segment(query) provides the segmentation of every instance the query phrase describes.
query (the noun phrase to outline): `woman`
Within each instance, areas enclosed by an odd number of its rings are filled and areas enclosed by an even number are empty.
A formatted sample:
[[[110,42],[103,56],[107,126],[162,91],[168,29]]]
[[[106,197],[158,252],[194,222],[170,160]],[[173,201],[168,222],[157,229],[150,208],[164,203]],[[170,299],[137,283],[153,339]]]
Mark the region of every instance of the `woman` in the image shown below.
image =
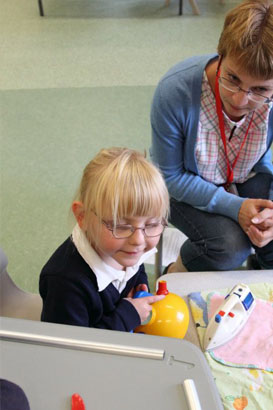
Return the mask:
[[[271,145],[273,136],[273,5],[271,0],[249,0],[239,5],[227,14],[218,46],[218,54],[191,58],[176,65],[162,78],[155,92],[151,110],[152,140],[151,157],[160,168],[165,178],[171,198],[171,222],[189,238],[183,245],[176,264],[169,267],[168,271],[186,270],[190,271],[229,270],[240,266],[250,254],[253,246],[260,268],[273,269],[273,209],[271,184],[273,180],[273,169],[271,157]]]

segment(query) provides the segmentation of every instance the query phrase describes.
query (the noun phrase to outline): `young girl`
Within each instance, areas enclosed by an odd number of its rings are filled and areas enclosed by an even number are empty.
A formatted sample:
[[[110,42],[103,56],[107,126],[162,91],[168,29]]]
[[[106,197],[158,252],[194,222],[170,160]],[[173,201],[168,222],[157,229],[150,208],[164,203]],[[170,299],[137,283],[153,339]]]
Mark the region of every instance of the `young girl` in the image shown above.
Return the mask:
[[[169,206],[169,196],[163,179],[157,168],[146,160],[142,154],[132,150],[120,148],[102,149],[84,170],[76,200],[72,204],[72,210],[77,223],[71,235],[55,252],[43,268],[40,277],[40,292],[43,302],[41,321],[125,331],[130,331],[147,319],[151,308],[150,304],[163,298],[161,296],[150,296],[133,300],[134,293],[139,290],[148,290],[148,282],[143,263],[151,254],[156,252],[155,248],[166,225]]]

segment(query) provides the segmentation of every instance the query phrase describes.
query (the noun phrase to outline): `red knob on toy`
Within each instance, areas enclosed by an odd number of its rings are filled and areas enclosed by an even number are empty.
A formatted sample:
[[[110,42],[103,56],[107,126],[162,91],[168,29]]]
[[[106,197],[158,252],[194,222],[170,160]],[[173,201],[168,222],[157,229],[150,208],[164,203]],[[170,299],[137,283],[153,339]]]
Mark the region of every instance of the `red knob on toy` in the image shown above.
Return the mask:
[[[158,289],[156,293],[158,295],[168,295],[169,293],[168,289],[167,288],[167,282],[163,280],[161,281],[159,281],[158,285]]]
[[[181,338],[183,339],[187,331],[189,323],[189,311],[186,302],[179,296],[168,291],[167,286],[167,282],[163,280],[158,282],[158,288],[157,295],[166,295],[163,299],[152,304],[152,312],[153,312],[151,320],[147,324],[138,326],[135,330],[136,333],[143,333],[153,335],[169,337]]]

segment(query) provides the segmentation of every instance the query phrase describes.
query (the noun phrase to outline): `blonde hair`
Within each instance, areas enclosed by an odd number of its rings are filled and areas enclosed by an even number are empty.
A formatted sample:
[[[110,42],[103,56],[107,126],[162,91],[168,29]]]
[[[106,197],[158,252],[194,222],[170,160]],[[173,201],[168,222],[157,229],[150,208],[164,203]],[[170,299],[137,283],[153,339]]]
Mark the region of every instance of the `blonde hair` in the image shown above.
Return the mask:
[[[140,152],[130,149],[113,147],[108,149],[102,149],[88,164],[85,168],[83,173],[81,183],[77,195],[75,199],[83,203],[85,214],[91,211],[95,213],[100,220],[110,217],[115,225],[123,217],[146,216],[163,218],[167,218],[169,210],[169,198],[166,186],[160,171],[143,156]]]
[[[242,3],[233,9],[227,14],[222,32],[218,44],[218,53],[224,57],[229,56],[236,58],[238,65],[253,77],[266,80],[273,78],[273,4],[271,0],[249,0]]]

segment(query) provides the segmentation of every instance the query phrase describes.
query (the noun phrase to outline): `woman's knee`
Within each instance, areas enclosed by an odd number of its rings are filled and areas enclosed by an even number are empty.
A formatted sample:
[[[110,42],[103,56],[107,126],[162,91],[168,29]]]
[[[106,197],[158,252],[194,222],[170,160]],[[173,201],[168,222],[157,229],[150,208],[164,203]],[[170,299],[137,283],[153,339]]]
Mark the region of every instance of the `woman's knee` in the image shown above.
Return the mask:
[[[189,239],[183,245],[181,249],[181,254],[182,262],[189,271],[226,270],[230,270],[241,266],[250,253],[251,249],[250,241],[237,222],[227,217],[220,215],[215,215],[204,212],[194,208],[187,204],[171,200],[171,211],[172,223],[186,235]]]
[[[245,235],[238,234],[238,235],[209,238],[201,241],[193,241],[189,240],[185,242],[181,249],[181,257],[183,263],[189,271],[212,271],[231,270],[241,266],[251,252],[251,246],[248,239]]]

